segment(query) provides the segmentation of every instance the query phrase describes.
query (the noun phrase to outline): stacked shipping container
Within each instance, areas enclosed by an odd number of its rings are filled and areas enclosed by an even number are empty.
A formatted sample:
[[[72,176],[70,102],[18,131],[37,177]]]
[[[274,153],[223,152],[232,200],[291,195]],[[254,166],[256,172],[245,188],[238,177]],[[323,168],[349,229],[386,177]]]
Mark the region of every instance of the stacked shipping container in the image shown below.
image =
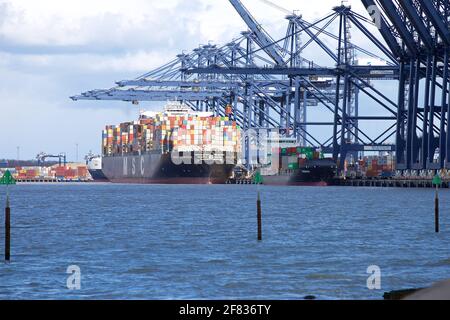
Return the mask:
[[[78,179],[85,180],[90,178],[88,171],[86,166],[78,165],[66,166],[39,167],[16,167],[13,173],[14,177],[19,180],[48,179],[78,180]]]
[[[393,172],[395,169],[394,161],[394,157],[390,156],[368,156],[363,159],[363,161],[360,161],[360,166],[361,170],[365,173],[366,177],[378,177],[382,176],[386,172]]]
[[[352,176],[352,175],[371,178],[382,177],[387,177],[392,176],[395,170],[395,157],[392,155],[375,155],[373,156],[366,156],[359,160],[355,163],[351,164],[346,161],[345,167],[347,170],[346,176]]]
[[[139,121],[123,123],[118,126],[107,126],[103,132],[103,156],[109,156],[142,153],[150,151],[159,151],[162,153],[166,153],[176,149],[180,151],[209,151],[240,152],[240,128],[235,121],[230,121],[229,117],[222,117],[204,116],[193,113],[188,113],[180,115],[173,115],[165,113],[158,113],[152,117],[142,117]]]
[[[299,169],[302,165],[306,164],[307,160],[312,160],[323,159],[323,154],[319,151],[318,151],[311,147],[290,147],[288,148],[280,148],[272,150],[272,153],[276,152],[280,155],[279,167],[278,169],[283,171],[288,170],[294,170]]]

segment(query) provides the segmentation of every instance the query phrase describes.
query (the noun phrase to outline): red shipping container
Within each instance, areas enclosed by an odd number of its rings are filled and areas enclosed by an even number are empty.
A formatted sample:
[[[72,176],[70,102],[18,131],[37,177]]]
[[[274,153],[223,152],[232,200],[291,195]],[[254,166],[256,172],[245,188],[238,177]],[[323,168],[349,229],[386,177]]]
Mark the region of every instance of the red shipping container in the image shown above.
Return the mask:
[[[76,171],[73,169],[70,168],[66,170],[65,173],[65,177],[70,178],[72,178],[76,176]]]
[[[86,177],[87,175],[87,168],[83,166],[81,166],[77,168],[78,172],[78,176],[81,177]]]
[[[56,167],[55,172],[56,176],[65,176],[66,169],[67,168],[62,166],[60,167]]]
[[[36,170],[27,170],[26,173],[26,177],[29,178],[35,178],[36,176]]]

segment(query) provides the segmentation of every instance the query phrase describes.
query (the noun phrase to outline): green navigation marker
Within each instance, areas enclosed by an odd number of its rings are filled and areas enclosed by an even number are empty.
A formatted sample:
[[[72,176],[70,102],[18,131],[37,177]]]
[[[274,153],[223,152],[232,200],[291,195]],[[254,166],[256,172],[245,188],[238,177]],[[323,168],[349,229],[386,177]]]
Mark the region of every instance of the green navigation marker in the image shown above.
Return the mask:
[[[5,257],[5,261],[8,262],[10,261],[11,249],[11,221],[10,223],[11,211],[9,197],[9,185],[13,185],[16,184],[16,180],[12,176],[8,169],[0,180],[0,185],[6,185],[6,195],[5,218],[5,251],[4,249]]]
[[[262,184],[263,182],[263,178],[261,174],[259,173],[261,172],[256,172],[254,176],[253,182],[256,184]]]
[[[439,176],[441,175],[436,174],[433,179],[432,182],[432,184],[437,186],[440,185],[441,185],[442,181],[441,177]]]
[[[0,185],[15,185],[16,183],[16,181],[12,176],[9,170],[7,170],[4,174],[2,178],[0,180]]]

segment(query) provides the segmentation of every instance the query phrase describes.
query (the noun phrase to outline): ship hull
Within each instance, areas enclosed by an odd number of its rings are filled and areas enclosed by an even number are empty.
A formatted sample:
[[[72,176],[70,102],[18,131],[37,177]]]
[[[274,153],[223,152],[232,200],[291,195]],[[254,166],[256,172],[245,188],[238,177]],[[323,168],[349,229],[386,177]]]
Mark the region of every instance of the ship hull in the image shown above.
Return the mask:
[[[265,176],[263,179],[263,185],[284,186],[328,186],[331,184],[331,180],[329,181],[293,181],[290,176],[274,175],[276,176]]]
[[[108,178],[106,177],[101,169],[90,169],[88,170],[91,176],[95,183],[96,182],[107,182],[108,180]]]
[[[226,182],[231,175],[235,165],[231,164],[207,164],[203,162],[195,165],[193,157],[191,163],[187,163],[177,164],[172,161],[170,154],[148,153],[149,154],[104,157],[102,161],[102,169],[108,180],[114,183],[153,184],[222,184]]]
[[[296,170],[282,174],[268,175],[263,176],[263,184],[267,185],[290,186],[327,186],[332,185],[334,177],[336,173],[336,165],[332,162],[328,160],[313,160],[306,165]]]

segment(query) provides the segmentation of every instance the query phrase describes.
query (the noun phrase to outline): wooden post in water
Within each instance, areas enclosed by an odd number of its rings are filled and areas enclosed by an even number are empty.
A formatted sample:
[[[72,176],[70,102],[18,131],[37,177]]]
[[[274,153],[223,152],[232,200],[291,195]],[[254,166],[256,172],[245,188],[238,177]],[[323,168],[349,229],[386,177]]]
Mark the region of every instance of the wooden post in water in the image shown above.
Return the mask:
[[[257,201],[257,215],[258,233],[258,241],[261,241],[262,239],[262,219],[261,204],[260,193],[258,190]]]
[[[10,228],[11,230],[10,223],[10,211],[9,196],[7,196],[5,212],[5,261],[8,262],[10,261],[10,249],[11,239]]]
[[[436,186],[435,197],[435,232],[438,233],[439,233],[439,194],[438,196],[439,185],[441,185],[442,181],[442,180],[439,174],[436,174],[432,181],[432,184]]]
[[[438,185],[436,185],[435,200],[435,232],[438,233],[439,233],[439,200],[438,189]]]

